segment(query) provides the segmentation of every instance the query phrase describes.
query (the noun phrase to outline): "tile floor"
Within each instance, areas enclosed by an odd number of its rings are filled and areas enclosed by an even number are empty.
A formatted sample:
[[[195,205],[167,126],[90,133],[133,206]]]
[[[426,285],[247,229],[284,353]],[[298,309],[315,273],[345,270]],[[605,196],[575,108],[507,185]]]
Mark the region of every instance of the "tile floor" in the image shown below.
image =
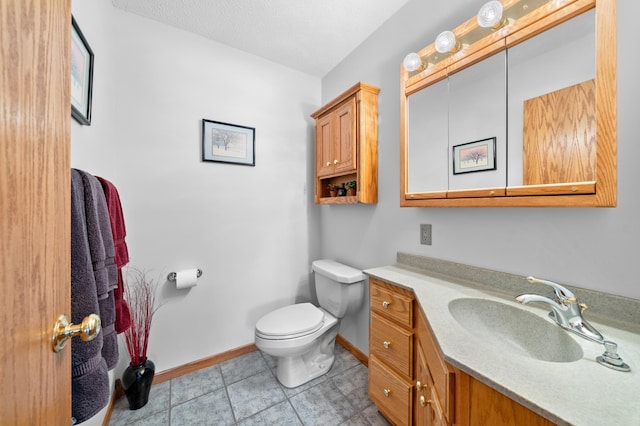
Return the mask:
[[[168,425],[172,426],[231,425],[320,425],[325,426],[390,425],[379,413],[367,394],[368,369],[341,345],[336,344],[336,360],[330,371],[325,375],[297,388],[289,389],[281,385],[275,377],[276,359],[268,355],[256,351],[198,371],[153,386],[146,406],[138,410],[130,411],[125,396],[115,402],[109,425]]]

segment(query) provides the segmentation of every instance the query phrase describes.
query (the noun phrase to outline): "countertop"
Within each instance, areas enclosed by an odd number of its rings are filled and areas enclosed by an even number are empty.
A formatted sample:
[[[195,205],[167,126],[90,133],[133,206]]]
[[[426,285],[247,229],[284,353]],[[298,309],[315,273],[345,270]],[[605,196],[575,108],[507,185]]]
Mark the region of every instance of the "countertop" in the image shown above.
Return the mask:
[[[397,264],[365,270],[366,274],[384,280],[413,291],[428,322],[443,356],[447,362],[555,423],[563,425],[640,425],[640,334],[637,327],[627,327],[614,321],[601,322],[589,316],[587,310],[584,316],[606,339],[618,343],[618,353],[631,368],[631,372],[619,372],[598,364],[595,359],[604,352],[604,346],[567,332],[583,350],[583,357],[576,362],[548,362],[494,348],[483,341],[457,322],[449,311],[448,305],[451,300],[467,297],[493,300],[527,310],[549,321],[548,310],[516,303],[514,298],[519,294],[506,294],[460,279],[427,273],[413,267]],[[580,291],[575,294],[580,301]]]

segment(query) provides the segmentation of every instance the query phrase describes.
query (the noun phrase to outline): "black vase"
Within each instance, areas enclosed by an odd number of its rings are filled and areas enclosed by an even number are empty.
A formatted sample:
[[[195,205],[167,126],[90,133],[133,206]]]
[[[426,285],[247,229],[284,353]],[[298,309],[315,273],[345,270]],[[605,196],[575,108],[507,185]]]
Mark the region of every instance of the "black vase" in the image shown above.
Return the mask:
[[[155,366],[153,362],[147,359],[142,363],[136,366],[130,365],[124,370],[122,377],[122,384],[131,410],[136,410],[143,407],[147,404],[155,372]]]

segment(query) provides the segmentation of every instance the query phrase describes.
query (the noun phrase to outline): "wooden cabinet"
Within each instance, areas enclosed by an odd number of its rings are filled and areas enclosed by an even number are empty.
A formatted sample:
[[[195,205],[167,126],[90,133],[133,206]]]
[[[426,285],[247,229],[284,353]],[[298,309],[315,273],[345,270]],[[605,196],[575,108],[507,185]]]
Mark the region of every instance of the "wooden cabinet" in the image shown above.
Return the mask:
[[[356,145],[353,140],[356,134],[355,123],[355,98],[352,97],[335,109],[318,119],[316,126],[316,170],[319,177],[329,176],[338,173],[349,173],[357,170],[356,163]]]
[[[371,317],[369,341],[369,396],[384,416],[397,425],[410,425],[412,420],[413,352],[414,331],[413,326],[413,313],[414,303],[412,293],[370,277],[370,301]]]
[[[321,204],[377,203],[377,100],[378,88],[362,83],[358,83],[311,115],[315,120],[315,155],[315,202]],[[351,196],[331,197],[328,188],[330,184],[339,186],[350,181],[356,181],[356,195]]]
[[[455,424],[455,373],[452,367],[443,360],[436,345],[423,314],[418,310],[416,315],[417,341],[416,346],[417,352],[416,359],[419,363],[421,358],[423,363],[426,364],[426,371],[423,376],[416,376],[416,391],[418,391],[418,380],[423,388],[426,388],[428,408],[430,409],[432,423],[427,424]]]
[[[445,426],[449,425],[472,426],[478,425],[509,426],[516,424],[520,426],[550,426],[555,424],[446,362],[442,356],[413,292],[370,276],[369,281],[371,318],[369,336],[369,396],[383,415],[395,425],[412,425]]]

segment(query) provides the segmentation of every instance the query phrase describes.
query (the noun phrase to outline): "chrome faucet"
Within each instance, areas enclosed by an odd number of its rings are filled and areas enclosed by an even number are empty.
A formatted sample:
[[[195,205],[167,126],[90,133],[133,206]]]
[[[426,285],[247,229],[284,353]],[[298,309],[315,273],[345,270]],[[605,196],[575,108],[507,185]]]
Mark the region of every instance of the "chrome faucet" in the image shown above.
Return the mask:
[[[582,317],[582,312],[587,309],[586,305],[578,302],[574,294],[566,288],[556,283],[550,281],[538,279],[531,276],[526,279],[531,283],[542,284],[552,287],[555,295],[555,300],[536,294],[523,294],[516,297],[516,301],[524,305],[534,302],[540,302],[545,304],[551,308],[549,315],[560,327],[573,332],[586,339],[603,344],[605,340],[601,333],[599,332]]]

